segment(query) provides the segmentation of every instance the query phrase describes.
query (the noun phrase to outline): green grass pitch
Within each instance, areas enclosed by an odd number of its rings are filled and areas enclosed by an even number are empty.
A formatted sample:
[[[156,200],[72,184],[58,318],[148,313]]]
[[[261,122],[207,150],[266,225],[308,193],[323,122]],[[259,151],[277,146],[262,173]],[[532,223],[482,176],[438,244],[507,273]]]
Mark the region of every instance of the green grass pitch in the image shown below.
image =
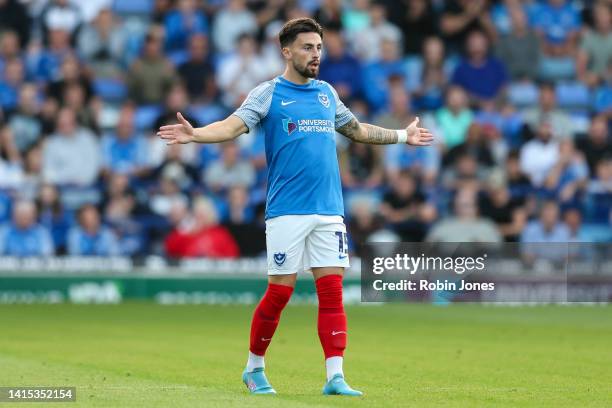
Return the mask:
[[[522,406],[545,407],[612,407],[612,306],[487,307],[476,305],[454,305],[443,307],[428,305],[347,306],[349,322],[349,346],[346,354],[345,373],[351,385],[366,392],[363,398],[324,397],[320,395],[324,378],[323,359],[316,331],[316,308],[312,306],[291,306],[287,308],[267,356],[267,374],[279,394],[275,396],[249,396],[240,379],[247,352],[248,335],[252,306],[160,306],[144,303],[130,303],[114,306],[52,305],[0,306],[0,386],[77,386],[77,403],[52,403],[52,407],[333,407],[337,406],[384,407]],[[0,407],[39,407],[48,405],[39,403],[0,403]]]

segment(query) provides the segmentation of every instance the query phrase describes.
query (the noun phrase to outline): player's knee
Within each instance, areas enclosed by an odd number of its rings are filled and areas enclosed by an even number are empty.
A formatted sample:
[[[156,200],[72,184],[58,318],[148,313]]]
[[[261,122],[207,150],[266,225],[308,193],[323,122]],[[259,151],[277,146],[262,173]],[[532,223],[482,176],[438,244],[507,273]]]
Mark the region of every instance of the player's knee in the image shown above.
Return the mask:
[[[319,303],[319,307],[320,311],[330,313],[343,313],[342,290],[342,275],[327,275],[315,281]]]
[[[265,296],[273,312],[280,312],[286,305],[289,301],[293,292],[294,287],[288,286],[269,283]]]

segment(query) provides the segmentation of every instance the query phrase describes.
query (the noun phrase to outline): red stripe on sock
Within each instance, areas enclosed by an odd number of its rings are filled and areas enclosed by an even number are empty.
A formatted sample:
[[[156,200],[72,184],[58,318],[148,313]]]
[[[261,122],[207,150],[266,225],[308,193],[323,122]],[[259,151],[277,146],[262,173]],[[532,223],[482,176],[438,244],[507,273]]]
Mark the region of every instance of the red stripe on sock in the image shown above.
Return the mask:
[[[274,284],[269,284],[266,292],[254,312],[252,320],[250,338],[250,351],[254,354],[263,356],[270,343],[279,322],[282,311],[288,302],[293,292],[293,288],[289,286]]]

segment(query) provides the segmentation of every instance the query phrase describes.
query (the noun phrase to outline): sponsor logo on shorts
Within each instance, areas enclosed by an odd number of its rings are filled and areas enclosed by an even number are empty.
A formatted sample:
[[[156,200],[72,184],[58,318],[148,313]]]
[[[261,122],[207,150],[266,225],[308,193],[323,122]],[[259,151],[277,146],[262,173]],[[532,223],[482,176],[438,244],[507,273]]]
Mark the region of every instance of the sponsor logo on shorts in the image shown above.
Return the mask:
[[[282,252],[283,253],[279,252],[280,253],[274,253],[274,260],[275,262],[278,266],[282,266],[284,263],[286,259],[286,253]]]

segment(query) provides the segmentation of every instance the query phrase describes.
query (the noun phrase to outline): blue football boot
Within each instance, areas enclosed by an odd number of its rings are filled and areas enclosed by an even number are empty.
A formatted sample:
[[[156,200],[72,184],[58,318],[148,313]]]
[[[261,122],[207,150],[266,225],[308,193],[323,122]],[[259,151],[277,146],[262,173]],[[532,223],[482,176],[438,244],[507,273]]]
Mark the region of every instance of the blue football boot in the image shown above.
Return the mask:
[[[257,368],[250,372],[244,371],[242,376],[242,380],[249,390],[251,394],[276,394],[276,391],[272,387],[265,375],[263,368]]]
[[[363,392],[352,389],[346,382],[342,374],[338,374],[340,373],[334,375],[332,379],[327,382],[323,388],[323,395],[335,395],[358,396],[362,396]]]

